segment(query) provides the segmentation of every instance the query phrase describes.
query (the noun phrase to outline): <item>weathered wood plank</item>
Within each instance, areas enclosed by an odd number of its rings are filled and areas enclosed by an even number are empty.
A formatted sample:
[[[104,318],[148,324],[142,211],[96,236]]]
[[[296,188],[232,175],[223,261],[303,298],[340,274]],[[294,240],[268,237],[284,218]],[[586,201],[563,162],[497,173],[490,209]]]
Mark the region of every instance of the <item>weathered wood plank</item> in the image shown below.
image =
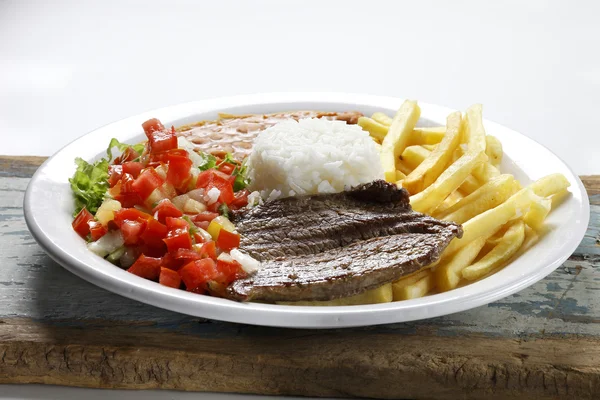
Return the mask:
[[[16,177],[27,178],[32,176],[37,169],[48,157],[28,156],[0,156],[0,177]]]
[[[600,356],[599,341],[580,338],[533,340],[471,337],[467,344],[462,337],[439,337],[419,335],[398,336],[394,334],[363,331],[322,332],[318,334],[295,330],[278,330],[277,335],[237,335],[234,339],[163,333],[145,327],[101,328],[54,328],[49,338],[47,326],[25,322],[14,321],[0,325],[0,382],[34,382],[92,387],[145,389],[150,388],[311,396],[436,399],[500,399],[515,398],[538,399],[594,399],[600,389],[600,379],[597,361]]]

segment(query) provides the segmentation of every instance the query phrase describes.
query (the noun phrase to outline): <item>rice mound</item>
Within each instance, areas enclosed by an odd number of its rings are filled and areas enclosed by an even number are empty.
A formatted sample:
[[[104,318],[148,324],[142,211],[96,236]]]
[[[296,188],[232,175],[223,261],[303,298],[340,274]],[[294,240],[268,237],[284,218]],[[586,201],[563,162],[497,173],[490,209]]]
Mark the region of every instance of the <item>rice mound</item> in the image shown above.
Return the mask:
[[[342,121],[333,121],[322,119],[303,119],[299,121],[292,120],[281,122],[261,132],[255,140],[253,150],[247,161],[251,190],[260,192],[262,198],[266,200],[290,196],[340,192],[360,184],[383,178],[383,170],[380,162],[378,146],[371,138],[369,134],[356,125],[349,125]]]

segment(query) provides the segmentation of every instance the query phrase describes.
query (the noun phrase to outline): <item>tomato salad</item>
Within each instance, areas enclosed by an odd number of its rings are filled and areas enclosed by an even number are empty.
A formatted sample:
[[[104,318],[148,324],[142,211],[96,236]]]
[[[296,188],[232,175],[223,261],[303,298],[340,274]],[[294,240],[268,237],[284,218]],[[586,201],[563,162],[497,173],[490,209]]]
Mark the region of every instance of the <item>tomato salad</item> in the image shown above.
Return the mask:
[[[110,143],[106,158],[91,164],[81,159],[76,160],[78,168],[70,183],[75,196],[76,208],[73,229],[88,242],[89,249],[131,273],[166,286],[219,296],[231,282],[255,271],[259,265],[257,261],[239,251],[240,237],[228,216],[231,211],[248,206],[248,195],[245,165],[228,155],[221,159],[209,154],[196,152],[192,144],[176,136],[174,128],[167,129],[155,118],[141,124],[148,139],[145,143],[134,145],[123,144],[114,138]],[[113,160],[112,152],[115,147],[122,153]]]

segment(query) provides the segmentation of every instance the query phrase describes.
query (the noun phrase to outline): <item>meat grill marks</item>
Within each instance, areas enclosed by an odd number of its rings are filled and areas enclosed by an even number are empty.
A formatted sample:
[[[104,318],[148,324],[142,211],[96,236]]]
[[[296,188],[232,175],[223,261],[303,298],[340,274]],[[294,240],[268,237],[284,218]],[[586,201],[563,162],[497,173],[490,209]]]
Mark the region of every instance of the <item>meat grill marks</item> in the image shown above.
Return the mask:
[[[222,157],[229,152],[237,159],[242,160],[250,154],[253,141],[259,132],[282,121],[292,119],[297,120],[307,118],[321,118],[344,121],[350,124],[356,124],[362,113],[353,111],[349,112],[296,111],[290,112],[260,115],[256,114],[237,115],[227,114],[219,114],[219,119],[214,121],[203,121],[177,128],[177,135],[185,137],[190,141],[195,144],[197,149],[206,152]]]
[[[440,221],[411,210],[407,192],[383,181],[375,181],[343,193],[289,198],[273,201],[247,211],[234,214],[233,220],[242,236],[241,249],[262,262],[262,267],[256,274],[233,283],[227,290],[231,298],[244,301],[254,300],[271,301],[326,300],[350,296],[400,278],[436,261],[443,250],[453,238],[462,236],[462,228],[456,224]]]

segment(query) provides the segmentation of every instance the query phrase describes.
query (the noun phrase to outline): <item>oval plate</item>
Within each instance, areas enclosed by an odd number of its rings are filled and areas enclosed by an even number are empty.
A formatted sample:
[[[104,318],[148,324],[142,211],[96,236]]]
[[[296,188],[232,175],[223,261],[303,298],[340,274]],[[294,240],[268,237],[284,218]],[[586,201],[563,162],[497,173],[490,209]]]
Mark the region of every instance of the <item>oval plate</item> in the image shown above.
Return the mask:
[[[536,245],[496,274],[466,286],[448,292],[406,301],[370,305],[325,307],[290,306],[236,302],[169,288],[133,275],[111,264],[87,250],[85,243],[71,228],[73,201],[68,181],[75,171],[74,158],[79,157],[90,161],[104,156],[109,140],[113,137],[131,143],[144,139],[141,123],[150,118],[158,118],[166,125],[181,125],[207,119],[216,119],[218,112],[239,113],[266,113],[310,109],[326,111],[341,111],[358,110],[367,115],[380,110],[393,115],[404,100],[397,98],[335,93],[288,93],[284,94],[261,94],[200,101],[159,109],[122,120],[100,128],[72,142],[46,161],[33,176],[25,195],[24,212],[27,224],[35,239],[52,258],[73,273],[94,284],[113,292],[151,305],[194,316],[233,322],[271,326],[302,328],[349,327],[401,322],[429,318],[462,311],[489,303],[521,290],[550,274],[570,256],[583,238],[589,222],[589,201],[583,184],[565,163],[546,148],[525,136],[495,123],[485,121],[486,132],[501,140],[505,153],[501,167],[502,172],[514,174],[524,185],[545,175],[558,172],[564,174],[571,184],[571,195],[548,217],[547,222],[553,229]],[[419,102],[422,110],[420,126],[445,125],[446,116],[454,110]]]

